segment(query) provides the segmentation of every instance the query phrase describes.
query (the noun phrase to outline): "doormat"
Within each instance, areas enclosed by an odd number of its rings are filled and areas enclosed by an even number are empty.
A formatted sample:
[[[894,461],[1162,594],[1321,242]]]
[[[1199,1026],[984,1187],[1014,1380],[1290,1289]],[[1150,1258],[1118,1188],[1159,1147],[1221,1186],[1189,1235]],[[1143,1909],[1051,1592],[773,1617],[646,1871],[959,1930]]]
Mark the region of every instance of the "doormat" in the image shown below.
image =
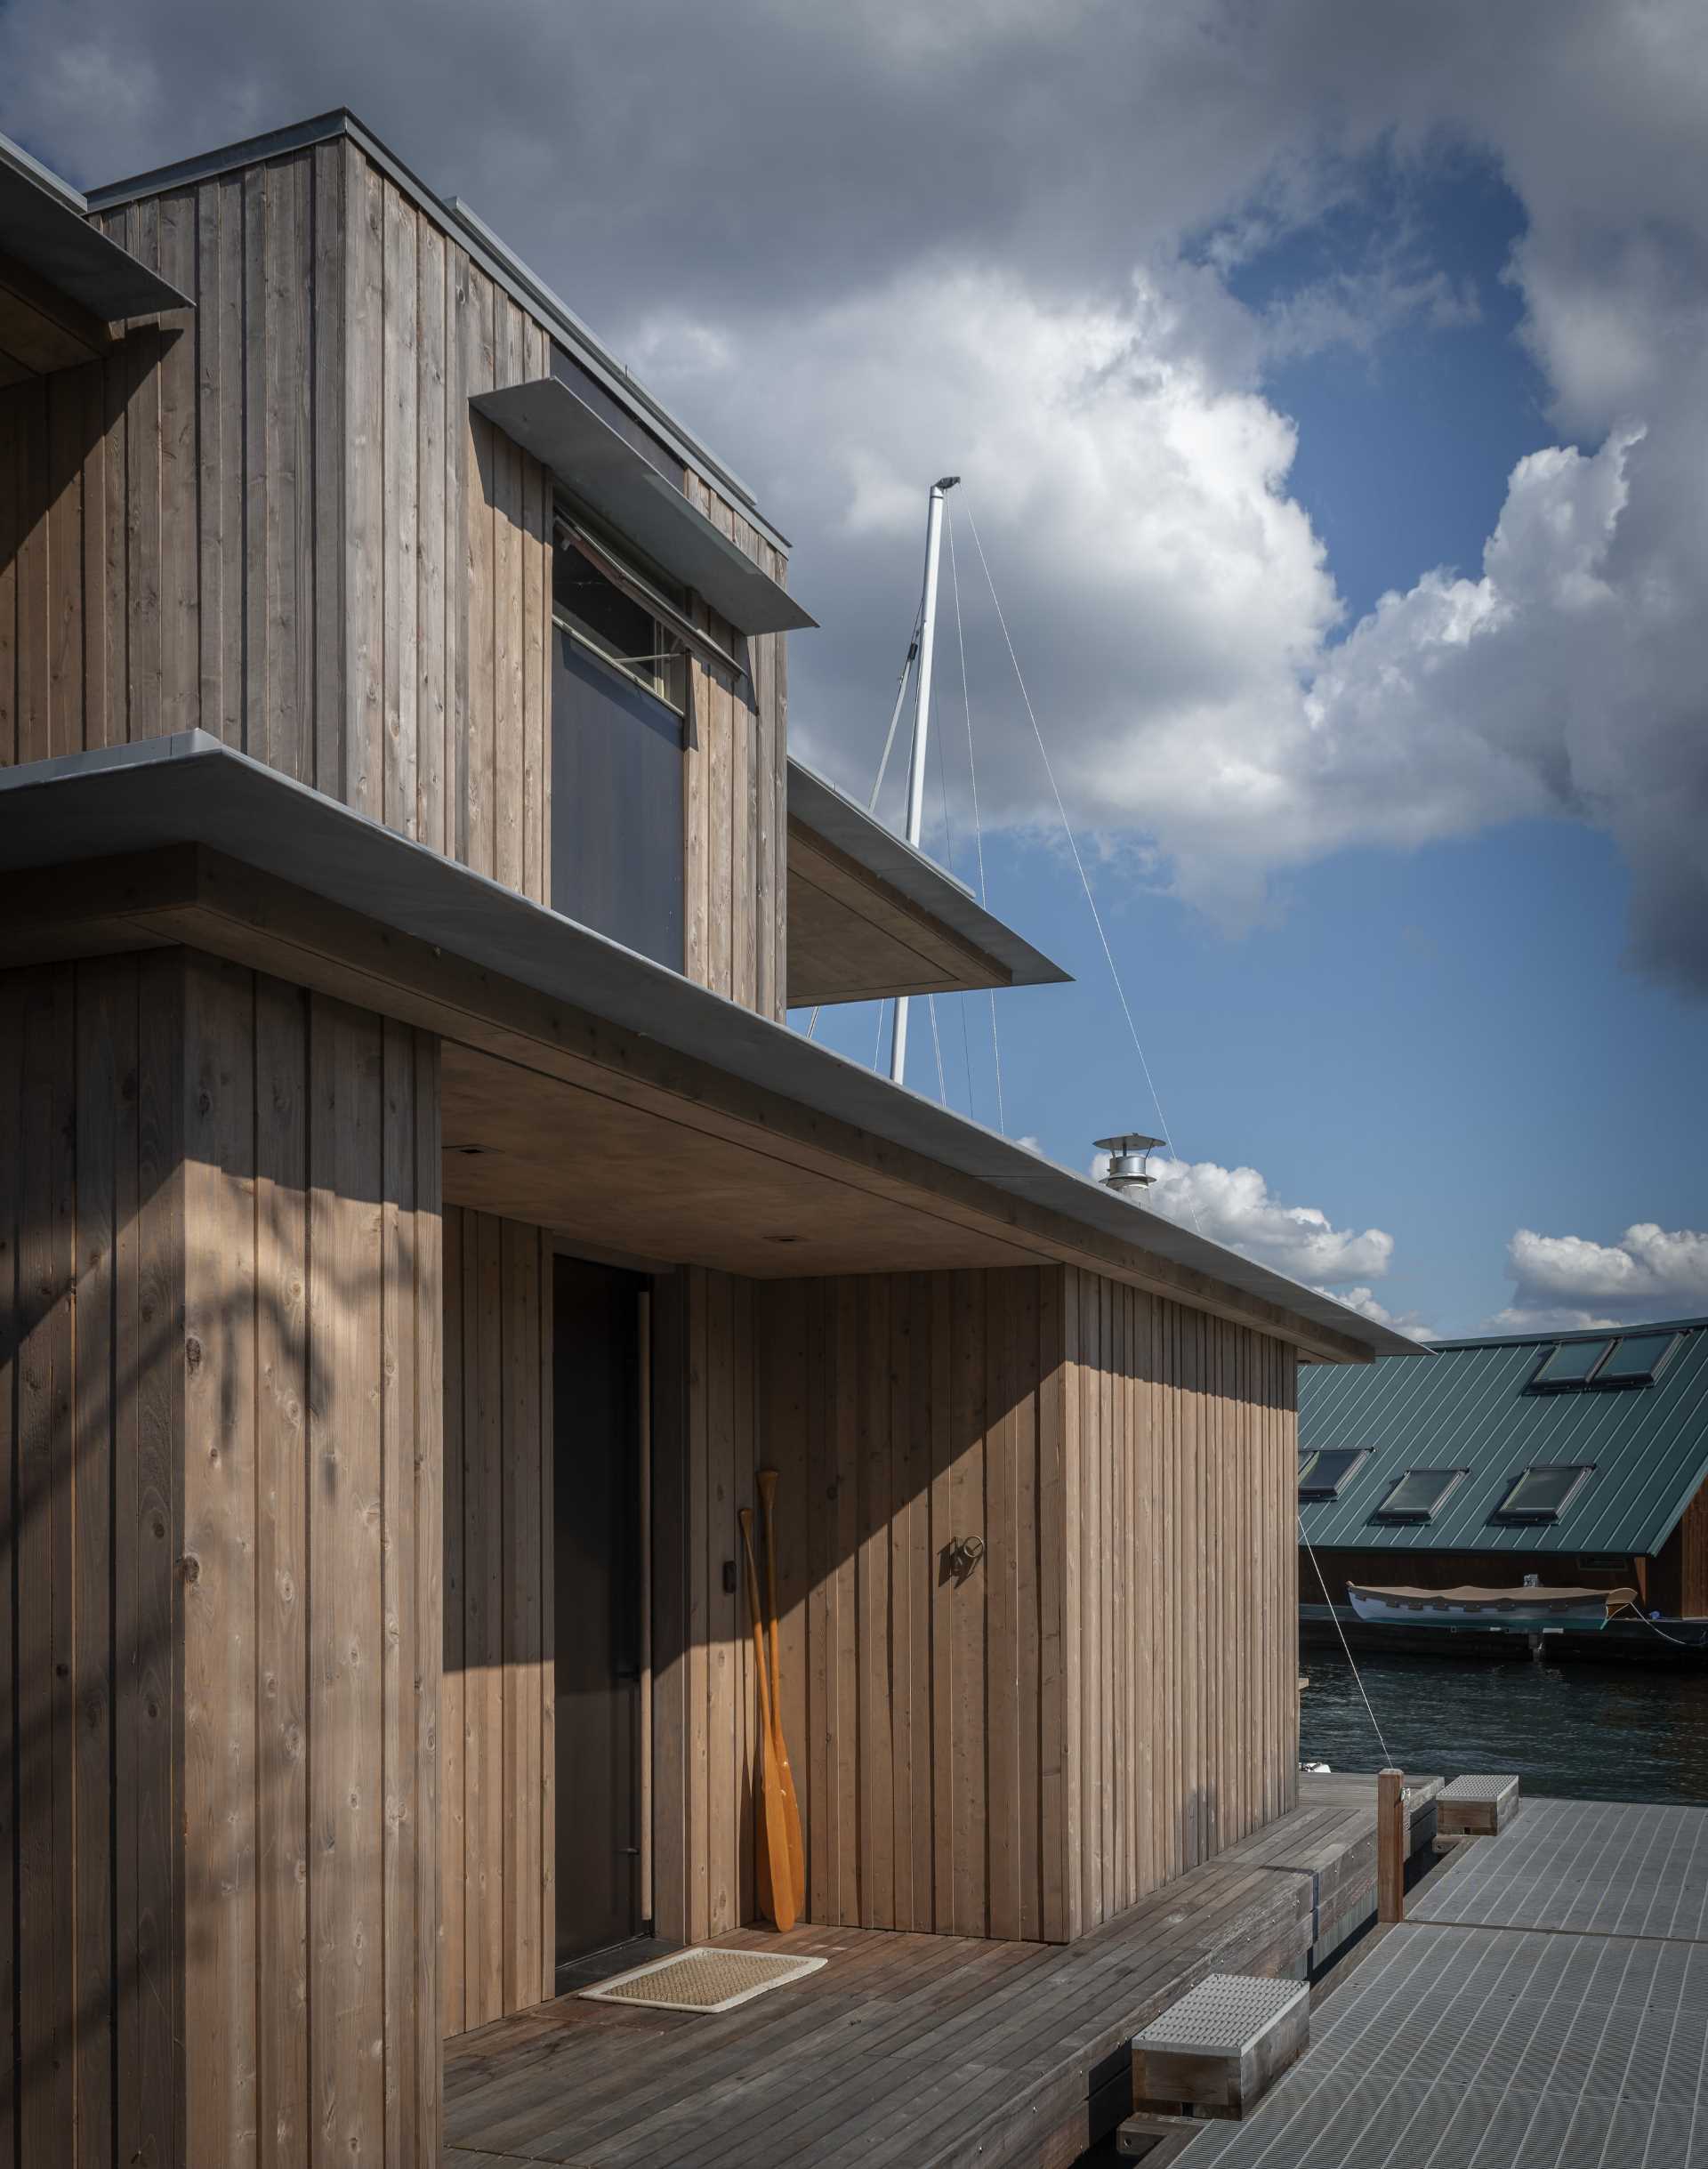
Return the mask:
[[[725,2012],[819,1969],[827,1962],[822,1957],[787,1956],[740,1949],[693,1947],[620,1973],[596,1987],[577,1992],[584,1998],[648,2007],[704,2013]]]

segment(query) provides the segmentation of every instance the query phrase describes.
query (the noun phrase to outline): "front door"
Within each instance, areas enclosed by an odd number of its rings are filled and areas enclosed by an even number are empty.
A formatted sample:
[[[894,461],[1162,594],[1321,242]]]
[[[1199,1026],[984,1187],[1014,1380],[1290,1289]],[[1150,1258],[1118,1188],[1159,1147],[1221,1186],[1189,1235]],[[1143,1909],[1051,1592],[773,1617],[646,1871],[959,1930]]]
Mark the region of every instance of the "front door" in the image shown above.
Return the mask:
[[[557,1963],[560,1967],[639,1934],[643,1927],[640,1877],[642,1596],[642,1425],[640,1304],[648,1283],[637,1275],[560,1256],[554,1275],[554,1472],[557,1852]]]

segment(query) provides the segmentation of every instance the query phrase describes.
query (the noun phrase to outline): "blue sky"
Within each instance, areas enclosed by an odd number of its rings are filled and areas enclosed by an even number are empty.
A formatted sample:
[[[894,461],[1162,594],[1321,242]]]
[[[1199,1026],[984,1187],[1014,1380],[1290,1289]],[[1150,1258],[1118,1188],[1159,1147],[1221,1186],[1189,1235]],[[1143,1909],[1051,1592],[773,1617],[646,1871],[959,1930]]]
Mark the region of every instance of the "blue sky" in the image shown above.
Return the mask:
[[[1708,1159],[1698,1137],[1708,1047],[1708,1010],[1630,968],[1628,870],[1610,838],[1582,822],[1528,818],[1410,850],[1347,848],[1285,876],[1265,923],[1224,933],[1120,856],[1086,856],[1176,1151],[1186,1159],[1254,1165],[1280,1199],[1311,1201],[1340,1229],[1376,1224],[1394,1236],[1393,1264],[1375,1291],[1385,1308],[1447,1333],[1479,1330],[1513,1299],[1506,1245],[1519,1227],[1613,1243],[1634,1222],[1672,1230],[1708,1225]],[[1263,392],[1299,430],[1287,489],[1309,515],[1346,609],[1338,639],[1382,595],[1442,565],[1476,577],[1518,460],[1559,440],[1543,378],[1521,338],[1523,304],[1508,271],[1524,210],[1492,164],[1454,152],[1400,179],[1382,158],[1367,162],[1350,203],[1238,266],[1227,282],[1240,302],[1261,314],[1384,254],[1403,226],[1405,256],[1449,282],[1455,320],[1434,326],[1409,317],[1362,344],[1276,358],[1262,372]],[[1076,975],[1074,988],[1014,991],[996,1002],[1007,1126],[1068,1164],[1085,1165],[1091,1139],[1123,1127],[1158,1128],[1076,871],[1059,842],[997,834],[984,845],[991,904]],[[995,1125],[990,1003],[981,995],[937,1005],[949,1101]],[[956,778],[965,764],[958,659],[947,636],[939,649],[936,727]],[[1007,664],[968,568],[963,528],[963,601],[973,629],[971,672],[996,697]],[[888,1037],[868,1007],[819,1018],[819,1036],[865,1062]],[[978,876],[963,796],[952,846],[934,789],[926,845],[971,884]],[[915,1004],[908,1080],[933,1096],[939,1089],[928,1021]],[[1027,604],[1004,603],[1026,669]],[[883,672],[873,672],[874,711],[887,701]],[[1051,738],[1048,685],[1033,687]]]

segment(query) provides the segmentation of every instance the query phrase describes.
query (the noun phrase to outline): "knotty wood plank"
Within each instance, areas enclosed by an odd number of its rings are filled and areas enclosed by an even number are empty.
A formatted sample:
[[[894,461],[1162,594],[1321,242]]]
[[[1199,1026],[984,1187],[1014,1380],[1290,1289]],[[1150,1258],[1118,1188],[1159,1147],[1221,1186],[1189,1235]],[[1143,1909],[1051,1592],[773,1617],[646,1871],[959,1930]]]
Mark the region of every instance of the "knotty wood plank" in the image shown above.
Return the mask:
[[[689,1541],[684,1276],[680,1271],[655,1278],[652,1310],[652,1544],[653,1758],[653,1915],[655,1932],[666,1939],[688,1940],[687,1845],[687,1556]]]
[[[185,1842],[194,1867],[186,1958],[186,2020],[197,2052],[188,2059],[189,2156],[238,2163],[255,2153],[257,2010],[255,1537],[254,986],[251,972],[199,959],[187,972],[184,1486],[186,1572],[182,1601]]]
[[[387,2169],[400,2169],[419,2160],[415,1929],[417,1815],[415,1794],[416,1679],[419,1631],[416,1614],[415,1467],[418,1423],[415,1206],[416,1105],[414,1032],[387,1020],[380,1029],[381,1125],[379,1302],[382,1365],[380,1381],[381,1641],[381,1877],[383,1937],[383,2158]]]
[[[384,213],[387,182],[352,141],[346,140],[344,230],[343,417],[345,432],[344,547],[346,802],[377,821],[386,818],[385,608],[386,504],[384,335],[386,310]]]
[[[555,1543],[554,1254],[550,1239],[542,1234],[538,1259],[538,1359],[537,1379],[539,1588],[537,1701],[539,1713],[537,1943],[537,1995],[549,1998],[555,1988],[557,1918],[555,1592],[557,1573]],[[436,1174],[443,1163],[436,1149],[429,1164]],[[437,1084],[437,1048],[432,1054]]]
[[[194,311],[180,310],[161,318],[165,332],[158,365],[160,554],[158,563],[160,643],[157,728],[165,735],[197,727],[201,723],[197,546],[197,372]],[[196,274],[196,198],[194,191],[176,191],[159,198],[157,207],[157,268],[181,292],[193,292]]]
[[[955,1859],[950,1923],[956,1933],[980,1935],[989,1932],[989,1900],[987,1744],[986,1718],[987,1558],[951,1591],[955,1690],[949,1775],[953,1796]],[[986,1499],[986,1439],[987,1425],[985,1303],[981,1275],[958,1271],[952,1278],[955,1350],[952,1434],[955,1457],[951,1476],[951,1517],[956,1537],[984,1536],[988,1545]]]
[[[261,980],[255,989],[255,1065],[266,1115],[256,1125],[256,1577],[258,1949],[258,2130],[262,2157],[284,2165],[309,2157],[311,2110],[309,2081],[309,1848],[308,1504],[308,996],[277,980]]]
[[[109,467],[105,439],[108,369],[98,364],[78,373],[84,396],[81,435],[83,515],[81,537],[85,689],[81,743],[91,750],[109,744],[112,715],[111,653],[107,617],[106,563],[111,512],[108,497]]]
[[[523,889],[536,901],[549,901],[550,860],[550,805],[551,673],[548,650],[552,622],[552,479],[538,462],[524,455],[521,463],[523,509],[520,539],[520,576],[523,590]],[[525,318],[523,368],[529,380],[550,374],[550,342],[540,326]]]
[[[383,2035],[382,1542],[382,1252],[383,1109],[378,1021],[335,1003],[316,1002],[310,1025],[310,1534],[311,1745],[310,1778],[313,1842],[310,1863],[310,2054],[319,2144],[351,2157],[379,2158],[384,2140],[383,2060],[374,2050]]]
[[[467,1860],[464,1810],[465,1716],[464,1705],[466,1556],[464,1544],[466,1286],[472,1269],[464,1243],[469,1216],[458,1206],[445,1207],[442,1223],[444,1315],[442,1396],[443,1641],[439,1718],[440,2004],[442,2031],[447,2037],[463,2032],[466,2022],[466,1958],[464,1914]]]
[[[495,705],[496,439],[494,425],[469,407],[469,455],[464,476],[467,588],[467,685],[459,684],[460,714],[467,739],[464,786],[467,809],[466,862],[481,873],[496,871]],[[458,388],[464,400],[494,386],[495,288],[490,279],[471,265],[467,271],[467,299],[461,316],[464,343]]]
[[[44,380],[8,392],[20,439],[19,466],[21,486],[16,550],[16,664],[15,730],[18,762],[23,762],[49,758],[52,751],[49,673],[51,646],[50,611],[50,506],[52,500],[48,384]]]
[[[79,965],[76,976],[76,1326],[70,1434],[60,1480],[71,1488],[74,1524],[73,1592],[77,1721],[71,1831],[76,1907],[62,1930],[74,1933],[76,2130],[79,2157],[93,2163],[110,2157],[115,2147],[112,1875],[116,1816],[129,1805],[112,1787],[114,1685],[111,1668],[113,1505],[120,1392],[128,1398],[132,1381],[117,1364],[116,1332],[131,1230],[122,1218],[122,1191],[135,1192],[119,1172],[126,1160],[134,1170],[134,1094],[126,1093],[135,1053],[134,967],[126,959]],[[12,1149],[23,1140],[6,1137],[0,1149]]]
[[[345,338],[349,308],[344,258],[348,182],[357,165],[352,148],[341,140],[316,145],[311,152],[313,356],[312,387],[315,425],[311,458],[313,496],[314,727],[314,781],[325,792],[350,803],[347,678],[348,628],[345,617],[346,540],[343,480],[345,454]]]
[[[862,1358],[857,1281],[842,1277],[833,1283],[835,1329],[834,1541],[836,1641],[834,1652],[838,1716],[833,1763],[838,1842],[833,1859],[831,1919],[846,1924],[860,1921],[866,1890],[860,1817],[861,1762],[866,1745],[860,1642],[861,1431],[858,1399]]]
[[[22,537],[22,501],[25,454],[22,415],[28,389],[0,391],[0,766],[12,765],[20,758],[18,734],[18,659],[19,558]]]
[[[1084,1509],[1084,1386],[1081,1310],[1084,1276],[1074,1267],[1057,1268],[1061,1305],[1063,1581],[1062,1584],[1063,1867],[1063,1934],[1071,1941],[1085,1924],[1083,1813],[1084,1788],[1084,1550],[1085,1533]]]
[[[465,1718],[465,1947],[467,1957],[467,2024],[482,2024],[504,2010],[504,1731],[503,1323],[504,1287],[501,1222],[483,1214],[471,1216],[464,1240],[473,1246],[473,1279],[465,1359],[465,1564],[466,1568]]]
[[[125,1532],[115,1562],[119,1691],[116,1780],[136,1810],[116,1864],[119,1975],[128,1990],[120,2001],[118,2034],[119,2128],[133,2156],[162,2163],[186,2158],[181,2044],[187,2039],[179,1918],[184,1883],[183,1829],[175,1778],[182,1761],[182,1697],[173,1649],[184,1527],[182,1440],[186,1383],[183,1294],[185,1193],[184,986],[187,966],[181,951],[137,960],[136,1292],[120,1349],[133,1351],[135,1454],[117,1512]]]
[[[81,750],[84,727],[83,525],[83,393],[81,372],[60,372],[45,379],[48,419],[46,530],[48,598],[46,673],[48,750],[52,756]]]
[[[708,1410],[709,1371],[706,1271],[695,1267],[685,1273],[687,1358],[687,1403],[686,1409],[688,1515],[686,1646],[687,1657],[685,1765],[685,1871],[688,1939],[697,1940],[707,1935],[710,1913],[710,1765],[708,1667],[711,1600],[709,1585]]]
[[[988,1933],[1004,1939],[1018,1938],[1020,1923],[1019,1850],[1020,1794],[1019,1718],[1019,1548],[1022,1540],[1017,1495],[1015,1275],[994,1273],[983,1277],[987,1420],[985,1438],[987,1552],[979,1570],[986,1587],[987,1662],[986,1701],[987,1724]]]
[[[23,1356],[22,1289],[20,1283],[22,1197],[25,1178],[24,1023],[30,975],[14,972],[0,975],[0,1498],[13,1540],[0,1594],[0,1736],[12,1743],[20,1712],[14,1669],[17,1653],[15,1597],[20,1569],[19,1538],[24,1526],[18,1455],[20,1433],[14,1413]],[[15,1933],[17,1926],[16,1877],[20,1826],[20,1758],[13,1751],[0,1770],[0,2026],[9,2044],[19,2039],[20,1983]],[[0,2162],[17,2169],[16,2080],[0,2125]],[[8,454],[8,403],[0,398],[0,549],[6,544],[5,464]],[[0,649],[0,715],[11,694],[4,673],[5,652]],[[0,635],[5,631],[6,592],[0,586]]]
[[[248,585],[260,610],[262,641],[249,650],[264,665],[265,759],[300,781],[314,778],[315,623],[311,479],[313,422],[307,396],[314,329],[306,314],[312,284],[311,165],[302,157],[264,168],[266,231],[262,256],[265,286],[249,297],[253,312],[265,318],[255,333],[265,344],[263,442],[267,482],[260,528],[262,547],[252,554]],[[366,480],[353,477],[358,504],[369,500]]]
[[[502,1459],[504,1617],[503,1737],[504,1935],[502,2007],[509,2012],[534,2001],[543,1975],[542,1931],[541,1618],[544,1540],[538,1517],[541,1488],[540,1332],[544,1239],[538,1230],[507,1222],[502,1227],[504,1286],[503,1359],[504,1430]]]
[[[447,828],[447,568],[460,568],[461,555],[451,549],[447,521],[449,469],[463,425],[462,415],[447,413],[447,340],[449,336],[446,238],[431,219],[419,221],[417,271],[416,415],[417,532],[416,654],[405,661],[415,670],[417,749],[415,835],[430,849],[444,852],[453,849]],[[459,587],[455,607],[463,603]]]
[[[523,510],[520,449],[504,431],[493,431],[494,528],[493,610],[494,640],[494,875],[511,889],[522,889],[525,865]],[[499,292],[494,303],[495,383],[501,387],[523,380],[522,312],[506,294]]]
[[[1027,1939],[1043,1939],[1042,1759],[1039,1440],[1040,1344],[1040,1271],[1027,1268],[1013,1277],[1012,1317],[1016,1355],[1014,1427],[1016,1481],[1018,1682],[1016,1722],[1019,1774],[1017,1874],[1019,1891],[1019,1935]]]
[[[256,286],[257,304],[247,324],[244,308],[246,175],[231,174],[207,181],[197,189],[197,317],[199,464],[200,702],[205,728],[239,750],[254,750],[246,733],[244,570],[246,488],[264,505],[268,478],[252,461],[246,471],[244,445],[246,332],[252,330],[264,340],[263,286]],[[257,650],[257,684],[264,684],[264,650]],[[258,384],[254,406],[258,418],[263,409]]]
[[[383,798],[386,826],[413,838],[419,835],[420,744],[418,725],[419,604],[419,219],[415,206],[397,186],[386,183],[381,202],[383,318],[381,336],[383,499],[381,617],[383,630],[382,687],[384,735]]]

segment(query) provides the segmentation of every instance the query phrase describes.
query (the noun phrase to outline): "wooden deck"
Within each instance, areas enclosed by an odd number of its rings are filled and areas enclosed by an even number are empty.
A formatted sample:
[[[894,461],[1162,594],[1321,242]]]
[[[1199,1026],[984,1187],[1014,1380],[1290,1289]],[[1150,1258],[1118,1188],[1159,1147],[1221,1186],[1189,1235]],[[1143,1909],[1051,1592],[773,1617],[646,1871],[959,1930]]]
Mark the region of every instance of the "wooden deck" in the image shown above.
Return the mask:
[[[782,2165],[906,2165],[907,2169],[1068,2164],[1130,2110],[1130,2036],[1211,1971],[1302,1971],[1332,1904],[1343,1914],[1363,1887],[1374,1903],[1374,1779],[1303,1779],[1301,1807],[1069,1947],[804,1926],[784,1938],[745,1930],[724,1943],[826,1956],[830,1963],[800,1983],[720,2017],[634,2011],[566,1997],[447,2044],[445,2076],[446,2169],[782,2169]]]

